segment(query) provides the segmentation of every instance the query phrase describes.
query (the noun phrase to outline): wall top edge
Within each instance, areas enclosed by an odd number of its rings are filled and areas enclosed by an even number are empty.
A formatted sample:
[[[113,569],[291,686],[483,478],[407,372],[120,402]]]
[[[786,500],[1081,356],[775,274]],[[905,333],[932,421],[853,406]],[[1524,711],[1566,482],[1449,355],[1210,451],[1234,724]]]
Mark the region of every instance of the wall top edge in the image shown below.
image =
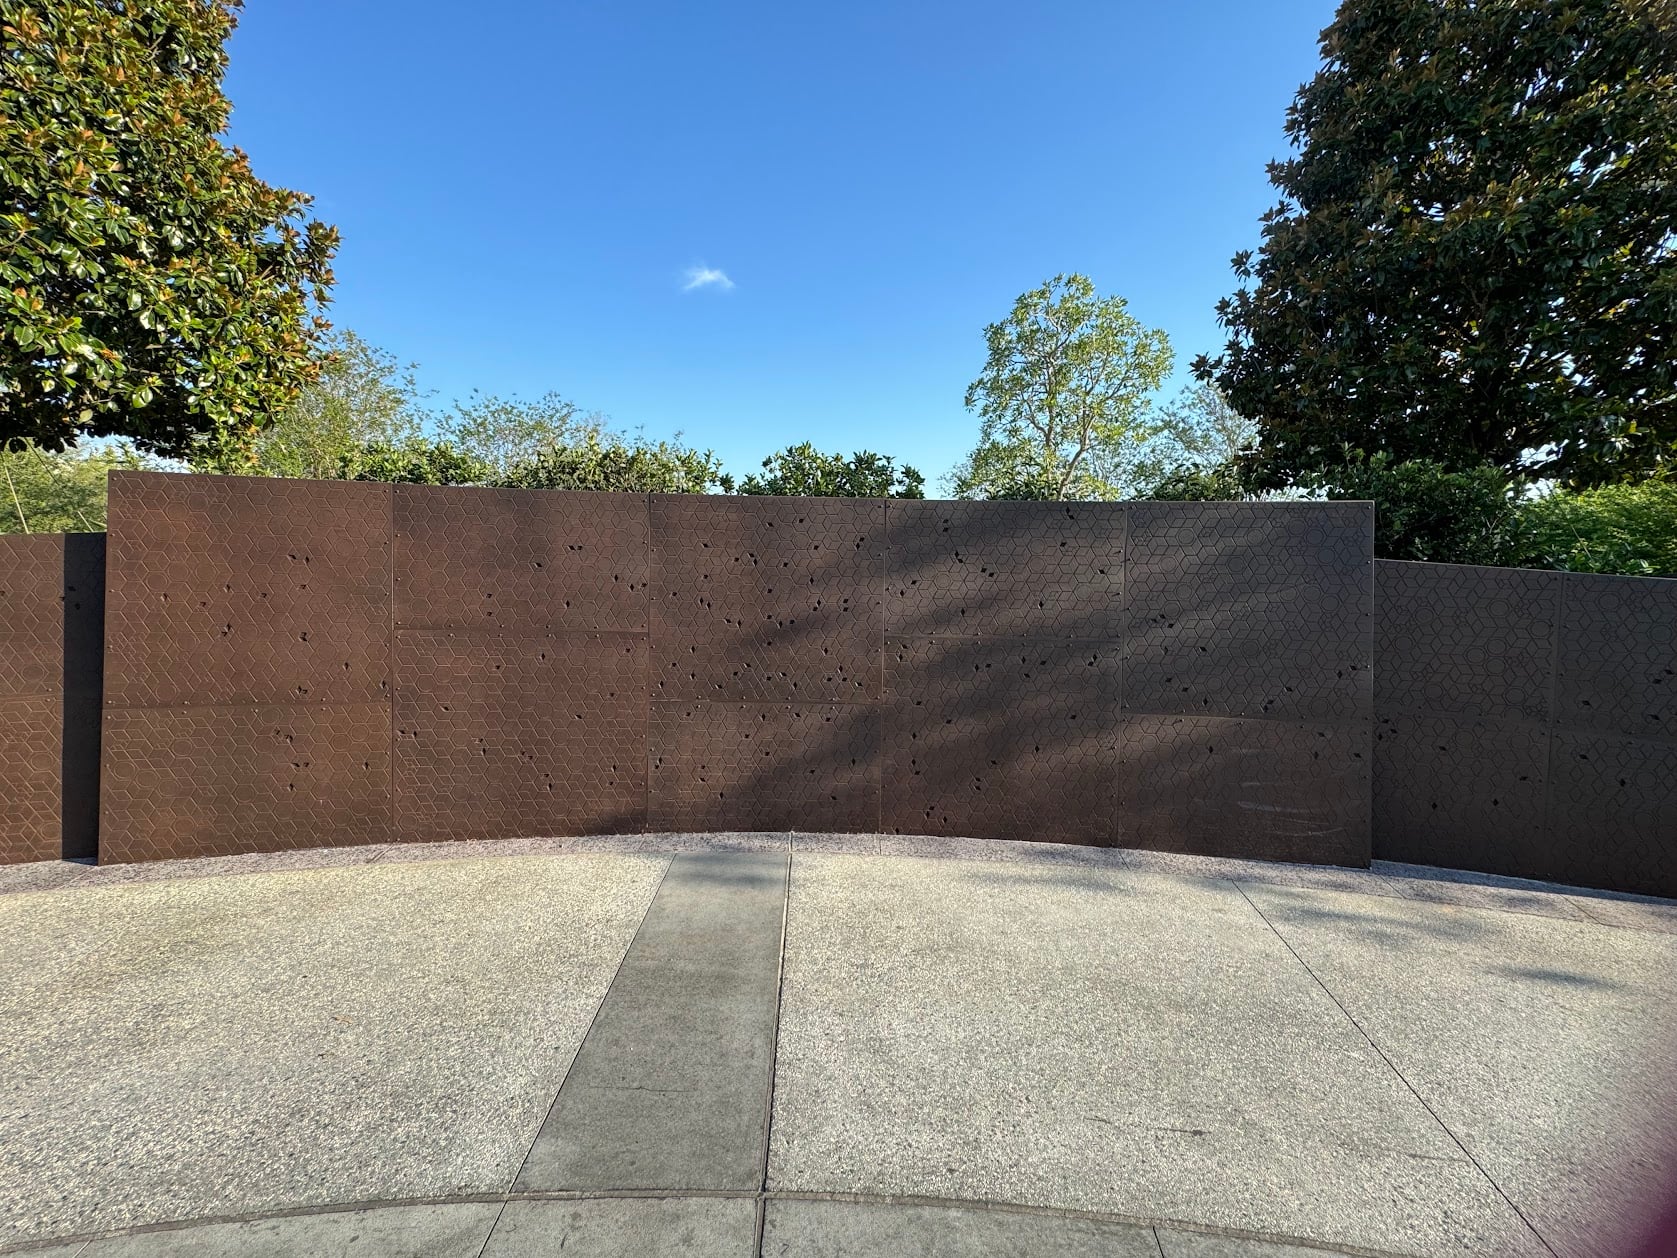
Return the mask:
[[[1667,582],[1677,580],[1677,577],[1654,575],[1582,572],[1554,569],[1536,569],[1512,566],[1459,564],[1431,561],[1398,560],[1376,558],[1375,565],[1410,568],[1428,568],[1499,573],[1517,573],[1547,577],[1576,579]]]
[[[637,498],[688,501],[699,499],[745,503],[795,500],[882,503],[903,507],[970,506],[1011,509],[1048,508],[1124,510],[1136,508],[1171,509],[1233,508],[1262,510],[1373,506],[1371,500],[1294,500],[1272,501],[1228,500],[1199,502],[1133,499],[1110,501],[1058,501],[925,498],[921,499],[703,493],[643,492],[515,488],[502,486],[456,485],[448,486],[217,473],[114,469],[107,474],[112,482],[136,482],[147,479],[183,482],[275,482],[287,485],[337,486],[364,489],[380,487],[402,492],[492,491],[516,494],[560,494],[593,497]]]

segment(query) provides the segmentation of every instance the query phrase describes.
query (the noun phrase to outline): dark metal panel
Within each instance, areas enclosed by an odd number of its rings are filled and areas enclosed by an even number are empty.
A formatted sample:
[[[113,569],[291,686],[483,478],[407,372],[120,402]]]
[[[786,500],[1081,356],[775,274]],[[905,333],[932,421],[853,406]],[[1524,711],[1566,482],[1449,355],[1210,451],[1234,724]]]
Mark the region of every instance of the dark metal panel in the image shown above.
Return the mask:
[[[647,756],[646,649],[644,634],[577,634],[504,636],[443,631],[400,631],[397,635],[397,687],[395,703],[395,789],[397,834],[403,838],[480,838],[640,831],[645,825]]]
[[[65,623],[63,593],[65,551],[63,535],[0,536],[0,699],[59,695],[63,681],[63,650]]]
[[[1374,732],[1374,855],[1383,859],[1533,878],[1558,877],[1560,865],[1546,827],[1545,802],[1549,731],[1544,723],[1467,718],[1381,715]]]
[[[232,854],[382,842],[390,840],[390,716],[387,704],[106,709],[101,861],[116,862]]]
[[[1381,715],[1430,713],[1509,720],[1546,721],[1549,717],[1562,574],[1527,570],[1380,560],[1375,564],[1377,620],[1375,705]]]
[[[390,485],[148,473],[111,474],[106,703],[119,707],[209,704],[348,703],[386,701],[389,687]]]
[[[573,630],[644,631],[647,623],[648,551],[647,495],[403,485],[394,489],[394,604],[396,628],[459,628],[504,633],[540,633]]]
[[[651,705],[650,828],[658,831],[779,830],[866,832],[878,830],[880,810],[879,706],[866,704],[692,702]]]
[[[1368,719],[1372,714],[1372,508],[1367,504],[1137,503],[1130,506],[1125,628],[1124,709],[1127,713],[1241,715],[1312,720]]]
[[[62,856],[66,858],[94,858],[98,851],[107,535],[95,533],[65,535],[62,579],[63,599],[63,738],[61,762]]]
[[[888,503],[889,541],[885,620],[887,632],[911,635],[988,635],[1016,637],[1112,639],[1119,636],[1127,507],[1110,503],[892,501]]]
[[[654,572],[651,605],[652,695],[654,700],[861,701],[879,698],[885,504],[879,500],[764,497],[716,498],[697,495],[654,495],[651,500],[651,540]]]
[[[57,859],[61,854],[61,757],[63,718],[61,699],[55,695],[0,697],[0,864]]]
[[[1564,882],[1660,896],[1677,896],[1677,742],[1648,740],[1582,731],[1556,731],[1553,748],[1550,828],[1561,863],[1558,877]]]
[[[1649,738],[1677,739],[1677,580],[1576,574],[1566,574],[1557,678],[1556,719],[1560,725]]]
[[[91,856],[96,851],[103,624],[104,534],[51,534],[0,537],[0,703],[12,699],[10,728],[0,732],[0,862]],[[43,732],[43,721],[58,721],[48,737]]]
[[[1124,845],[1229,857],[1364,866],[1370,861],[1369,809],[1371,762],[1369,723],[1317,724],[1219,717],[1125,716],[1120,741],[1121,838]]]
[[[889,637],[885,649],[886,718],[882,767],[882,825],[885,831],[1093,844],[1113,843],[1117,839],[1118,648],[1116,643],[953,637]]]

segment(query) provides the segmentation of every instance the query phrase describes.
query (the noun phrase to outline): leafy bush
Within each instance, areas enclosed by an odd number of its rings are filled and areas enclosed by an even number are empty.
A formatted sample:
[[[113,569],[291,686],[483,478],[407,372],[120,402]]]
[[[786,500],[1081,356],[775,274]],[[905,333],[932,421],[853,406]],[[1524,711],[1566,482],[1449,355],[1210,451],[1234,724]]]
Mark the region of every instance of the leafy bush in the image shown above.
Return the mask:
[[[1181,466],[1166,476],[1141,496],[1147,500],[1162,501],[1237,501],[1249,497],[1244,488],[1238,467],[1232,463],[1220,463],[1209,467]]]
[[[412,437],[398,443],[370,443],[351,453],[342,455],[337,471],[339,477],[352,480],[431,485],[464,485],[485,483],[492,477],[492,469],[489,464],[445,441],[434,441],[421,437]]]
[[[913,466],[896,467],[895,459],[865,451],[850,456],[822,454],[807,442],[787,447],[763,460],[764,473],[747,475],[736,491],[746,495],[763,495],[923,498],[924,477]],[[732,492],[732,479],[724,477],[722,486]]]
[[[1633,484],[1613,485],[1576,493],[1553,492],[1523,503],[1520,512],[1517,563],[1522,566],[1565,569],[1569,571],[1677,577],[1677,481],[1657,480]]]
[[[1374,551],[1378,558],[1489,565],[1506,564],[1517,547],[1514,543],[1520,509],[1516,486],[1500,468],[1488,464],[1459,471],[1424,459],[1396,462],[1383,451],[1368,457],[1351,451],[1339,467],[1304,479],[1300,484],[1333,500],[1371,500],[1375,505]]]
[[[128,442],[83,442],[64,451],[46,451],[28,441],[18,440],[0,451],[0,533],[97,532],[106,528],[106,479],[108,471],[160,467],[162,462],[142,455]]]
[[[703,493],[721,482],[720,462],[710,451],[700,451],[672,442],[649,442],[643,439],[626,440],[614,434],[589,432],[573,442],[552,445],[517,464],[499,483],[517,488],[644,492]]]

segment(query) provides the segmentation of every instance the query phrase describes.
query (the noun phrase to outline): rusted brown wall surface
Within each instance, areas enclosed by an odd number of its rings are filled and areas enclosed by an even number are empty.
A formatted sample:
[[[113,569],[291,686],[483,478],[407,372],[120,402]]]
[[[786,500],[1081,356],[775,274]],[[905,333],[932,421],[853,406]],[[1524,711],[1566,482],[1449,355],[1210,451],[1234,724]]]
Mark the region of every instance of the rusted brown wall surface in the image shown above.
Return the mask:
[[[387,841],[392,835],[391,487],[379,484],[118,472],[110,477],[101,859],[116,862]]]
[[[789,829],[951,834],[1145,846],[1355,863],[1368,860],[1371,586],[1368,508],[1336,505],[956,503],[553,493],[133,474],[114,477],[104,854],[115,861],[332,843],[645,830]]]
[[[101,534],[0,536],[0,785],[0,863],[91,856],[96,848],[105,537]]]
[[[1677,581],[1388,561],[1376,563],[1379,626],[1376,700],[1375,855],[1384,858],[1663,895],[1677,895]]]
[[[550,493],[125,473],[112,477],[111,534],[0,539],[0,862],[94,854],[115,861],[363,842],[651,830],[804,829],[1024,838],[1350,864],[1385,858],[1677,895],[1677,581],[1372,561],[1366,504],[1085,504],[921,502]]]

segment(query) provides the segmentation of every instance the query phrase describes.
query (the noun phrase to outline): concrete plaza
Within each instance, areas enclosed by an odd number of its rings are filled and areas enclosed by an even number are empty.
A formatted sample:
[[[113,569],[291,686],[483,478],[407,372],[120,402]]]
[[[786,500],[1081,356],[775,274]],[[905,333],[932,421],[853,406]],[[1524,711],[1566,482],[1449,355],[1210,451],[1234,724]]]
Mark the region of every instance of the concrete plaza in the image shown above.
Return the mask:
[[[783,834],[604,838],[370,847],[99,868],[60,862],[0,868],[0,1248],[84,1258],[195,1255],[517,1258],[528,1255],[1153,1255],[1604,1255],[1624,1253],[1677,1166],[1677,904],[1384,863],[1359,871],[1016,843]]]

